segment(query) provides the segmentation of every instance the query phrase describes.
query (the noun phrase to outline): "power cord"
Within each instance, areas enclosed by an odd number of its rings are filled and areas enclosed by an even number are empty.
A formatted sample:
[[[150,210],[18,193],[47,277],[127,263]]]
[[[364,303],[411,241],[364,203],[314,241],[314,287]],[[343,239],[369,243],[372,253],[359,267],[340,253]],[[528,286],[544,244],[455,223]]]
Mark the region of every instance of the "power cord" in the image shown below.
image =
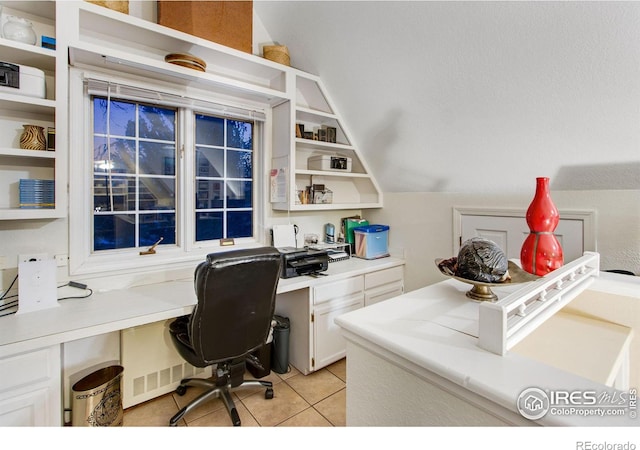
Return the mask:
[[[72,287],[79,289],[88,291],[89,292],[85,295],[81,296],[71,296],[60,298],[59,297],[58,301],[62,300],[71,299],[78,299],[87,298],[92,295],[93,292],[92,289],[88,288],[86,284],[71,281],[63,285],[57,287],[60,288],[67,286]]]
[[[9,302],[3,303],[0,307],[0,317],[10,315],[15,313],[15,311],[1,313],[18,305],[18,299]],[[17,295],[7,296],[13,286],[18,279],[18,275],[16,275],[7,290],[4,292],[0,298],[0,301],[11,298],[17,298]]]
[[[81,299],[90,297],[93,293],[92,289],[88,288],[86,284],[71,281],[57,287],[58,289],[67,286],[88,291],[87,295],[62,297],[57,299],[59,301],[69,299]],[[16,311],[4,312],[17,306],[18,304],[18,299],[1,304],[0,307],[0,317],[11,315],[16,313]],[[13,286],[18,279],[18,275],[16,275],[7,289],[0,297],[0,301],[7,299],[18,298],[17,294],[6,296],[11,290]]]

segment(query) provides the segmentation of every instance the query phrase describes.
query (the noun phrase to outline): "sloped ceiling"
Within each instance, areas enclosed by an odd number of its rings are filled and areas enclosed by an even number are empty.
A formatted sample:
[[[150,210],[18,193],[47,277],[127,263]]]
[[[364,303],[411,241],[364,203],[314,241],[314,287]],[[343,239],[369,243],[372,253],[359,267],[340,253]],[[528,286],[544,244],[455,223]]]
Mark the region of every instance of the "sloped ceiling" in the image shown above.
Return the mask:
[[[385,192],[532,192],[535,176],[549,176],[554,189],[640,189],[640,2],[559,2],[301,1],[256,1],[253,10],[274,42],[289,46],[292,66],[320,75],[356,144]]]

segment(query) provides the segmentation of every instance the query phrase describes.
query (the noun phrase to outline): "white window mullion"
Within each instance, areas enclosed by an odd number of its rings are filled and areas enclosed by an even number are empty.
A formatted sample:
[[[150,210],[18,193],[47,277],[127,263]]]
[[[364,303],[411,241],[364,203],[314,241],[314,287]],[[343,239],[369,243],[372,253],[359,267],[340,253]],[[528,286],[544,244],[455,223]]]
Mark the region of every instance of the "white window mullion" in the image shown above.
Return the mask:
[[[180,182],[181,190],[181,201],[183,206],[180,210],[180,235],[186,252],[193,251],[195,242],[195,193],[196,189],[195,156],[195,141],[194,137],[195,123],[193,111],[189,109],[182,108],[180,111],[179,124],[178,128],[179,132],[178,158],[182,167],[180,172],[182,175]]]

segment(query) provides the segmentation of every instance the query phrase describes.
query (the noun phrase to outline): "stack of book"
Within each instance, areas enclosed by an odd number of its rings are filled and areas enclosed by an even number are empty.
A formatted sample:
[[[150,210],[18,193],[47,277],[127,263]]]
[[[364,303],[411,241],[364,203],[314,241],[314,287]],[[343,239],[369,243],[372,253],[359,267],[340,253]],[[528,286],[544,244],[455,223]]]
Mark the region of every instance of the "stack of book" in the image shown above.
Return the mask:
[[[19,186],[20,208],[55,208],[55,189],[54,180],[28,179],[20,179]]]

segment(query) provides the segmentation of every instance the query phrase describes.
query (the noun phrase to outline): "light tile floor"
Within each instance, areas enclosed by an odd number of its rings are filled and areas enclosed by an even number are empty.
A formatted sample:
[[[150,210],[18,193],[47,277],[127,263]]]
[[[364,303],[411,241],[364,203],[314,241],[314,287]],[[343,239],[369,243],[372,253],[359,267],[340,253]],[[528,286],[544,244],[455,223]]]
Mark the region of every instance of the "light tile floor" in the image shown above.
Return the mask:
[[[237,388],[232,394],[243,426],[279,427],[308,427],[312,426],[335,427],[344,427],[346,422],[346,360],[342,359],[334,364],[305,376],[292,366],[291,371],[285,374],[272,373],[262,379],[272,381],[274,385],[274,399],[264,399],[264,389],[256,388]],[[201,392],[202,388],[190,387],[183,397],[171,393],[124,410],[124,427],[168,426],[170,418],[183,406]],[[188,414],[179,422],[178,426],[200,427],[219,426],[232,426],[231,420],[221,399],[214,399],[202,405]],[[248,372],[246,378],[252,378]]]

